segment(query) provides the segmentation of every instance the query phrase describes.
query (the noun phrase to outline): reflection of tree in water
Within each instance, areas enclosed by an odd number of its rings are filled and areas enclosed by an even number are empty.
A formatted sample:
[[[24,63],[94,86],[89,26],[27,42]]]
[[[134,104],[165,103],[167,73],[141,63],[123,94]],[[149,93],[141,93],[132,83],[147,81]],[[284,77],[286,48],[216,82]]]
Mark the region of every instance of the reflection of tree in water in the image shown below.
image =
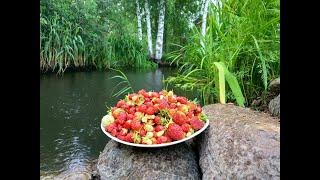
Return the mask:
[[[155,88],[156,88],[158,89],[153,89],[158,91],[162,89],[162,78],[163,74],[161,69],[157,68],[159,69],[157,69],[153,72],[152,73],[152,80]]]

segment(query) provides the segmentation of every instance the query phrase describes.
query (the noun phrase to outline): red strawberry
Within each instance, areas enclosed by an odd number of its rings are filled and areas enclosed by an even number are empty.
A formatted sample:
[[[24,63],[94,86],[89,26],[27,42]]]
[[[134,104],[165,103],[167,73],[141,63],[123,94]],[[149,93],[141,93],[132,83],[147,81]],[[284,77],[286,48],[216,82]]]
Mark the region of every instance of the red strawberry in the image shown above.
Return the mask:
[[[115,108],[112,110],[112,114],[114,118],[118,118],[119,114],[122,112],[124,112],[124,110],[120,108]]]
[[[168,96],[168,101],[171,103],[176,103],[177,101],[177,99],[176,98],[172,96]]]
[[[132,133],[128,133],[125,138],[125,141],[129,142],[133,142],[133,134]]]
[[[188,124],[186,123],[181,126],[181,127],[184,132],[188,132],[190,130],[191,126]]]
[[[154,119],[154,123],[157,124],[161,124],[161,118],[158,116],[157,115]]]
[[[115,136],[119,139],[123,141],[125,141],[125,136],[120,134],[118,134]]]
[[[169,107],[172,108],[170,109],[176,108],[176,104],[175,103],[171,103]]]
[[[176,100],[182,104],[186,104],[188,102],[187,98],[179,96],[175,99],[178,99]]]
[[[121,131],[122,127],[123,128],[121,124],[117,124],[117,129],[116,127],[117,131]]]
[[[148,107],[154,106],[153,105],[153,103],[151,102],[145,102],[144,104]]]
[[[145,136],[147,132],[144,128],[141,128],[140,131],[140,136]]]
[[[138,107],[137,111],[145,113],[146,109],[147,111],[147,106],[143,104],[142,105]]]
[[[199,105],[196,109],[197,114],[198,113],[201,113],[202,111],[202,109]]]
[[[167,131],[167,135],[171,138],[175,140],[180,140],[184,138],[185,134],[182,129],[178,124],[172,123],[173,124],[169,124]]]
[[[148,107],[146,111],[144,112],[149,115],[153,115],[155,112],[154,108],[151,106],[152,107]]]
[[[131,107],[130,109],[129,107],[128,113],[130,114],[134,114],[136,112],[136,108],[135,107]]]
[[[116,107],[120,108],[121,107],[127,103],[123,100],[119,100],[121,101],[118,101]]]
[[[116,123],[120,124],[124,124],[127,118],[127,114],[125,112],[121,112],[116,120]]]
[[[120,135],[124,136],[128,133],[128,129],[124,128],[123,127],[119,133]]]
[[[145,102],[151,102],[151,99],[149,98],[145,98]]]
[[[128,120],[132,120],[134,117],[134,115],[132,114],[128,114],[127,117]]]
[[[190,124],[193,129],[198,130],[202,128],[203,126],[204,128],[204,122],[198,119],[198,117],[194,117],[190,120]]]
[[[117,127],[116,123],[112,123],[108,125],[106,130],[108,130],[106,131],[111,133],[113,129],[116,129]]]
[[[160,98],[158,97],[160,97],[159,93],[155,92],[152,92],[152,97]]]
[[[167,101],[165,99],[161,99],[159,105],[159,109],[164,109],[168,107],[169,106]]]
[[[168,137],[166,136],[161,136],[157,138],[157,144],[167,143],[166,142],[168,141]]]
[[[192,118],[194,114],[192,113],[194,112],[190,111],[187,113],[187,117],[190,118]]]
[[[160,125],[157,125],[155,128],[156,133],[157,132],[161,131],[165,129],[164,126]]]
[[[142,126],[142,124],[138,121],[136,120],[132,120],[131,123],[131,129],[135,130],[139,130]]]
[[[127,129],[131,129],[131,124],[132,120],[130,119],[128,120],[124,123],[123,127]]]
[[[116,136],[118,134],[117,129],[112,129],[111,134],[113,135],[111,136]]]
[[[172,139],[167,135],[164,136],[167,138],[167,142],[170,143],[168,142],[172,142]]]
[[[181,111],[177,111],[173,116],[173,120],[176,124],[181,125],[185,123],[186,123],[186,119],[187,119],[186,115],[182,112]]]

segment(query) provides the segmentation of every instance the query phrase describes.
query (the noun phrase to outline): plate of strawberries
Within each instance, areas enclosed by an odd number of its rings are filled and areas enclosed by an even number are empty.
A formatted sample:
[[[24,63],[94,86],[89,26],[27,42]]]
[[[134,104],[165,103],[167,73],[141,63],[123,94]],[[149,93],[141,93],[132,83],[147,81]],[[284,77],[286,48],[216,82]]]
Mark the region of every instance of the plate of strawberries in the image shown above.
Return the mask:
[[[126,95],[125,98],[118,101],[115,107],[110,108],[105,116],[101,119],[101,129],[108,137],[120,143],[132,146],[141,147],[160,147],[174,145],[188,140],[196,136],[205,130],[209,126],[209,122],[202,110],[201,106],[195,101],[190,101],[185,97],[176,95],[171,91],[163,90],[159,92],[149,91],[143,89],[135,93]]]

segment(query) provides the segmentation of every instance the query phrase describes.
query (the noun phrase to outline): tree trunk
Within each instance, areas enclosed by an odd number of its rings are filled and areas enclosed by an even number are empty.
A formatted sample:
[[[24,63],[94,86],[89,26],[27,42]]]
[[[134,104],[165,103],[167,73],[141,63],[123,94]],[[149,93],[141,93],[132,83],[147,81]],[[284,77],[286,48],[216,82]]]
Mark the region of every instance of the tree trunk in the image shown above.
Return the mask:
[[[146,20],[147,30],[147,34],[148,50],[150,58],[153,58],[154,57],[153,52],[152,38],[151,29],[150,13],[150,11],[148,1],[149,0],[145,0],[145,6]]]
[[[207,18],[208,8],[209,0],[203,0],[205,1],[204,4],[202,12],[203,12],[202,15],[202,25],[201,32],[203,37],[205,36],[206,32],[206,24]]]
[[[158,29],[157,36],[155,52],[155,59],[158,63],[160,61],[162,57],[163,47],[163,41],[164,27],[165,9],[165,2],[164,0],[160,0],[160,5],[159,3],[160,8],[159,15]]]
[[[141,17],[142,15],[140,9],[139,2],[140,1],[136,0],[136,7],[137,19],[138,33],[138,38],[141,42],[142,40],[142,32]]]

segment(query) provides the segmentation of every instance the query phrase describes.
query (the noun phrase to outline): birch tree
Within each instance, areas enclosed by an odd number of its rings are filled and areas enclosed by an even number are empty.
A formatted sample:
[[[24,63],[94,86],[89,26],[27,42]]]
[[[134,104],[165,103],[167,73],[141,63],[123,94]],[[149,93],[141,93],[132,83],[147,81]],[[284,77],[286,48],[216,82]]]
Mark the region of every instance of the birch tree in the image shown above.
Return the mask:
[[[139,2],[140,1],[136,0],[136,6],[137,22],[138,34],[138,38],[141,42],[142,40],[142,31],[141,18],[142,16],[140,7]]]
[[[148,49],[149,55],[152,59],[154,57],[153,52],[152,36],[151,31],[151,27],[150,12],[148,1],[149,0],[145,0],[145,9],[146,19],[147,31],[147,35]]]
[[[209,1],[211,0],[204,0],[203,4],[202,8],[203,6],[202,13],[202,20],[201,33],[203,37],[205,37],[206,31],[206,25],[207,17],[208,9]]]
[[[160,61],[162,57],[163,47],[163,39],[164,29],[165,11],[165,0],[160,0],[159,7],[159,14],[158,27],[156,43],[155,52],[155,57],[156,61]]]

